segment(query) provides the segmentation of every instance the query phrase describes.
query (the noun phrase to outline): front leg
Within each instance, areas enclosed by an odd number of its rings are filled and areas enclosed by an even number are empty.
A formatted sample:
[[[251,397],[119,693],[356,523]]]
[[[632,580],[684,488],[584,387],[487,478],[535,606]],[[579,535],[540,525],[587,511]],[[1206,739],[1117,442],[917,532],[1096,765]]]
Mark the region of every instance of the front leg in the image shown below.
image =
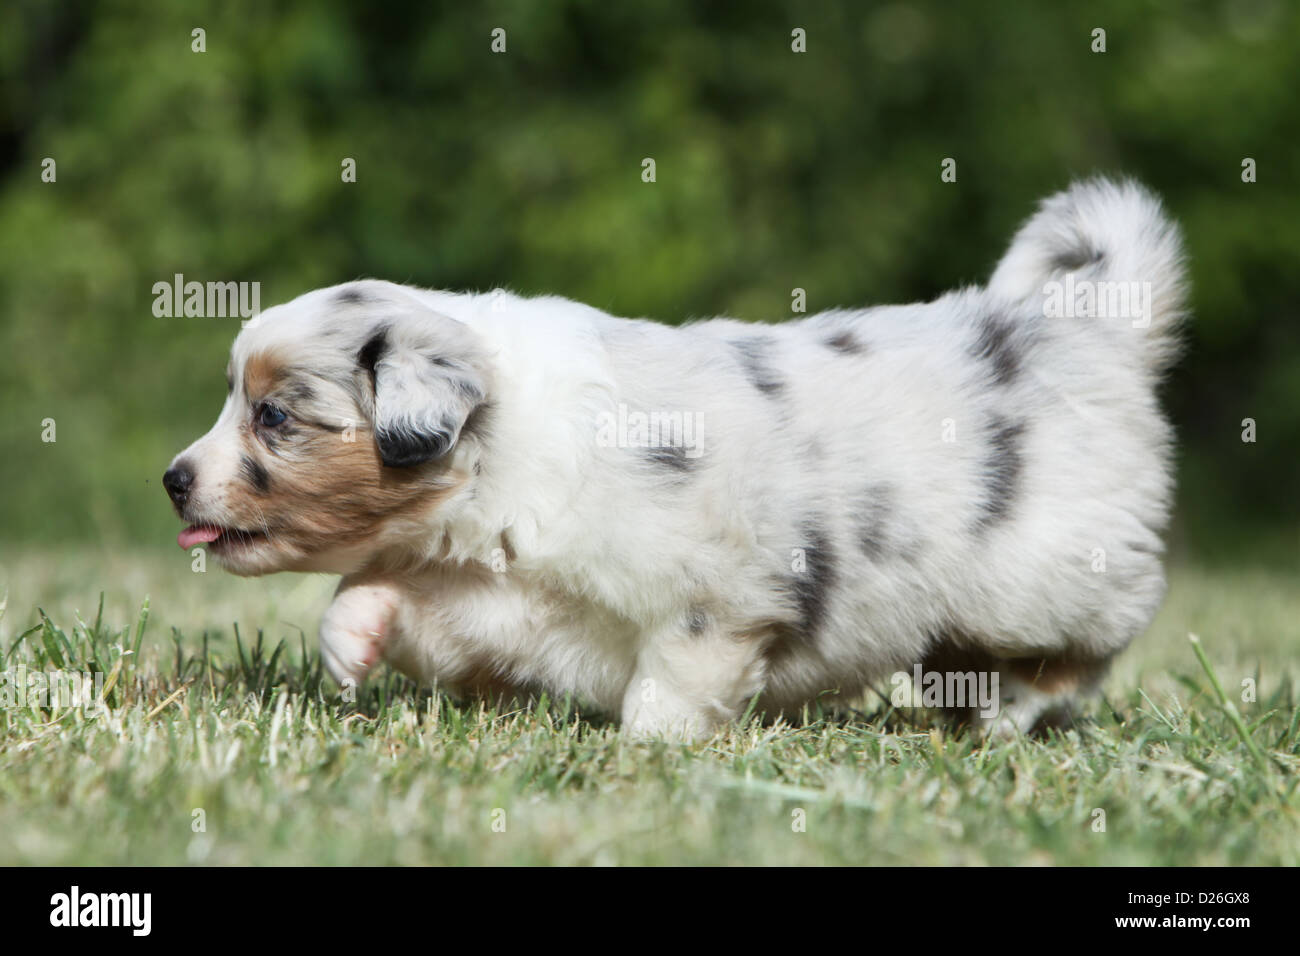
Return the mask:
[[[376,663],[382,659],[402,593],[394,584],[351,576],[343,579],[332,603],[323,616],[320,627],[320,649],[326,669],[341,686],[357,686],[363,681]]]
[[[734,636],[721,630],[716,624],[694,614],[691,624],[652,632],[646,638],[638,655],[634,675],[624,692],[622,716],[624,730],[638,737],[663,737],[676,740],[702,740],[742,714],[750,699],[763,688],[765,666],[759,642],[754,636]]]

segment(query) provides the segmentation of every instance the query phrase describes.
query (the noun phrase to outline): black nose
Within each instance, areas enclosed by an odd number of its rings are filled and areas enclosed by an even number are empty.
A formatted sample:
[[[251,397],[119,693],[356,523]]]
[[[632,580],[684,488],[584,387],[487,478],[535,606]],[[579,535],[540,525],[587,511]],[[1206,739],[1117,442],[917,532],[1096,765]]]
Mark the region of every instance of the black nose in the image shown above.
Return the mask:
[[[186,463],[181,462],[168,469],[162,479],[164,487],[175,505],[179,507],[185,503],[190,488],[194,479],[194,474]]]

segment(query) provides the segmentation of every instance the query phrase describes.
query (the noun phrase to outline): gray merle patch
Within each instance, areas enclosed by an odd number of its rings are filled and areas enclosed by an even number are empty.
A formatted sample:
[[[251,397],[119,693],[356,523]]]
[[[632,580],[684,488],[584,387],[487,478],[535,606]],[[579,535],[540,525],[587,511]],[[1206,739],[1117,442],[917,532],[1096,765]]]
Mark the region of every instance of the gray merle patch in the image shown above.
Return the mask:
[[[1104,255],[1100,250],[1090,246],[1082,246],[1077,248],[1063,250],[1055,254],[1051,260],[1051,265],[1054,269],[1064,271],[1077,271],[1099,263],[1104,259]]]
[[[1023,421],[1014,422],[1003,416],[996,416],[990,421],[988,442],[989,450],[985,468],[986,480],[986,493],[977,522],[979,529],[986,529],[1005,519],[1010,512],[1018,489],[1023,469],[1022,443],[1026,426]]]
[[[858,355],[865,352],[865,345],[851,332],[843,331],[825,340],[825,346],[846,355]]]
[[[768,353],[773,343],[769,338],[756,336],[752,338],[734,340],[730,343],[736,352],[747,377],[753,386],[761,392],[774,397],[784,390],[785,384],[771,367]]]
[[[885,482],[876,482],[867,487],[860,500],[857,517],[856,527],[858,544],[863,554],[874,561],[885,557],[889,550],[890,517],[896,503],[896,493],[893,486]]]
[[[811,518],[806,521],[802,529],[801,537],[805,563],[802,572],[792,573],[786,581],[800,615],[795,632],[799,638],[808,641],[812,640],[825,622],[832,590],[837,578],[837,563],[828,537],[818,518]]]
[[[1021,365],[1021,355],[1014,336],[1011,324],[1004,319],[995,317],[985,317],[981,323],[977,337],[971,349],[972,356],[989,363],[995,383],[999,385],[1009,385],[1019,374]]]
[[[341,304],[360,304],[368,300],[367,295],[359,289],[354,287],[347,287],[340,291],[336,297],[336,301]]]
[[[681,475],[689,474],[693,469],[696,460],[688,457],[686,448],[682,446],[665,446],[645,449],[646,456],[653,463]]]

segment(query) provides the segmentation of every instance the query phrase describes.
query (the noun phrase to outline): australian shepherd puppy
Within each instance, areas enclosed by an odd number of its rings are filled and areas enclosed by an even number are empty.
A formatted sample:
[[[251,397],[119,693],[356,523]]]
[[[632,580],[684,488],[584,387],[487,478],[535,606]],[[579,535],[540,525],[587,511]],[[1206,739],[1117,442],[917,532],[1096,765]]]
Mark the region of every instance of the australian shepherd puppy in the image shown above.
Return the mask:
[[[1155,198],[1136,185],[1093,180],[1046,200],[1022,228],[985,287],[960,289],[930,303],[834,311],[772,325],[717,319],[674,326],[620,318],[562,298],[431,291],[365,280],[310,292],[261,314],[236,337],[227,371],[228,398],[213,428],[173,461],[163,481],[182,520],[181,547],[204,544],[229,571],[247,576],[287,570],[343,575],[319,632],[324,663],[339,682],[361,681],[380,660],[415,678],[462,692],[571,694],[643,733],[699,738],[746,711],[792,714],[828,691],[850,696],[898,671],[977,672],[997,677],[1001,707],[974,719],[994,728],[1031,729],[1098,684],[1110,660],[1148,626],[1163,596],[1162,538],[1171,500],[1171,431],[1157,403],[1156,386],[1174,356],[1184,297],[1180,238]]]

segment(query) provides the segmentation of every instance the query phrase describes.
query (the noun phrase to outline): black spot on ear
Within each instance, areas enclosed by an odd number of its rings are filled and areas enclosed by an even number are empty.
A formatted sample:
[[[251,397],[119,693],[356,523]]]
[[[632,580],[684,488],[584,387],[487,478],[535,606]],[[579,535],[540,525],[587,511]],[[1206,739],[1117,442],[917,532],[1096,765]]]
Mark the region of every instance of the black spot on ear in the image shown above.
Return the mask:
[[[248,456],[242,456],[240,464],[241,475],[260,493],[266,494],[270,488],[270,476],[266,468],[254,459]]]
[[[357,359],[359,366],[369,373],[373,382],[376,366],[386,352],[388,347],[387,337],[388,333],[387,327],[380,327],[364,344],[359,351]]]
[[[353,286],[349,286],[341,290],[336,297],[336,302],[340,304],[360,304],[368,300],[367,295],[357,287]]]
[[[1006,320],[992,317],[985,317],[980,324],[978,335],[970,350],[972,356],[990,364],[994,381],[999,385],[1009,385],[1018,375],[1021,367],[1021,357],[1013,336],[1012,326]]]
[[[784,390],[785,384],[770,366],[768,352],[771,346],[771,340],[763,336],[755,336],[750,338],[734,340],[730,343],[738,355],[738,359],[750,383],[759,391],[774,397]]]
[[[843,331],[827,339],[824,344],[828,347],[843,354],[850,355],[858,355],[865,352],[865,345],[850,332]]]
[[[994,416],[989,425],[989,452],[985,467],[986,479],[986,492],[976,527],[982,530],[991,527],[1006,518],[1010,512],[1017,492],[1023,468],[1022,444],[1025,427],[1025,422],[1012,422],[1002,416]]]
[[[830,595],[838,576],[836,559],[828,537],[819,520],[812,518],[805,522],[801,530],[804,552],[804,570],[791,573],[787,581],[799,613],[796,634],[801,640],[812,641],[823,625],[828,611]]]
[[[444,432],[434,432],[422,434],[405,431],[390,431],[382,429],[376,432],[376,440],[384,466],[402,468],[423,464],[441,457],[449,450],[451,442],[450,435]]]

